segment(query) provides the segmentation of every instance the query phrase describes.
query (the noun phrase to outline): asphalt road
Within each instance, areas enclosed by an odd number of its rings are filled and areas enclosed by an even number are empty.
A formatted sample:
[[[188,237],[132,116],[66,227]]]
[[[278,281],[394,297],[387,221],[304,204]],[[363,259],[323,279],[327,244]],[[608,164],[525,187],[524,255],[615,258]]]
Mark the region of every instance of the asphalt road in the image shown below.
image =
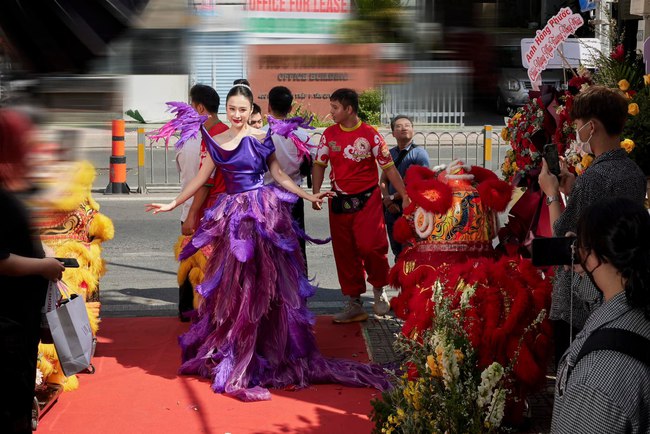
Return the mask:
[[[164,202],[172,199],[173,195],[150,195],[106,196],[95,192],[94,197],[101,205],[100,211],[112,219],[115,227],[115,238],[103,244],[103,257],[107,264],[107,272],[100,282],[100,294],[103,316],[146,316],[175,315],[177,311],[178,289],[176,281],[176,272],[178,265],[173,255],[173,246],[180,233],[179,210],[169,213],[153,215],[144,212],[144,204],[151,202]],[[344,301],[337,279],[331,244],[321,245],[311,245],[307,246],[309,274],[319,288],[316,294],[309,302],[310,307],[316,314],[331,314],[339,311]],[[327,213],[314,211],[306,206],[306,224],[308,233],[315,237],[324,238],[329,236]],[[367,299],[371,301],[372,293],[368,285]],[[392,255],[389,259],[392,265]]]

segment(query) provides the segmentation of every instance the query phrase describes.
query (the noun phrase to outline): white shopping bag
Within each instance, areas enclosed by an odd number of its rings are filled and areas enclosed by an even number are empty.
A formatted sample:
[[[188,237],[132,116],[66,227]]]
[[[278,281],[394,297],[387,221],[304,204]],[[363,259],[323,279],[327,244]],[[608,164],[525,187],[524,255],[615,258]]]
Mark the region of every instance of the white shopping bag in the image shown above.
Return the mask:
[[[89,367],[91,362],[93,338],[85,303],[84,298],[76,294],[66,294],[56,309],[46,314],[54,343],[61,366],[66,376],[71,376]]]

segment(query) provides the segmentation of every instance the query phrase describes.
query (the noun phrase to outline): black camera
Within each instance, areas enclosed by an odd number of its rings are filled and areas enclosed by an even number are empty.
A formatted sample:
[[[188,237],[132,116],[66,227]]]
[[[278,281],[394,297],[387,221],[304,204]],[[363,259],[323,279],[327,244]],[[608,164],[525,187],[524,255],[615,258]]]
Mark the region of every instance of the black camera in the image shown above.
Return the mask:
[[[534,266],[540,267],[560,265],[566,265],[579,264],[579,258],[577,250],[577,241],[576,237],[549,237],[547,238],[534,238],[532,244],[532,262]]]

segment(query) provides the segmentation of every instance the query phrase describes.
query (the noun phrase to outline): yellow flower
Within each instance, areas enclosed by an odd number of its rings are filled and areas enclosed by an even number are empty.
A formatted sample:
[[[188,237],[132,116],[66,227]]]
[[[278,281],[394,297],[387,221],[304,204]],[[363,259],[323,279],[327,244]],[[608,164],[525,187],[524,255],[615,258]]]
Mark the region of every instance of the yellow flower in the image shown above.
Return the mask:
[[[620,146],[624,149],[625,149],[627,153],[630,153],[635,148],[635,144],[633,140],[629,139],[624,139],[624,140],[620,142]]]
[[[586,154],[582,157],[581,164],[583,170],[584,170],[590,166],[593,160],[593,158],[591,155],[587,154]]]
[[[627,80],[623,79],[618,82],[619,89],[625,92],[626,91],[629,89],[630,85],[630,84]]]
[[[442,376],[442,372],[440,371],[439,366],[436,362],[436,360],[433,355],[428,355],[427,358],[427,365],[429,368],[433,377],[440,377]]]
[[[647,74],[643,76],[645,86],[646,85],[650,85],[650,74]]]
[[[507,141],[508,139],[508,130],[505,126],[501,131],[501,137],[503,141]]]
[[[630,115],[635,116],[639,114],[639,107],[637,103],[632,103],[628,105],[628,112]]]
[[[516,120],[520,118],[522,116],[521,112],[517,112],[512,118],[512,120]]]

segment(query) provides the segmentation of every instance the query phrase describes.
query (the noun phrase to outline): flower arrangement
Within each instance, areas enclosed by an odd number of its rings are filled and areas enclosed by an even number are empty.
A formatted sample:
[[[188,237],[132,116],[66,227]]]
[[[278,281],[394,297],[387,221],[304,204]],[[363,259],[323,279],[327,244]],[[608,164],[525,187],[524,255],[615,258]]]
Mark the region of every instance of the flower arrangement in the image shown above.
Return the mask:
[[[598,54],[596,64],[600,67],[593,77],[583,68],[578,76],[572,79],[577,86],[569,82],[570,91],[565,94],[565,104],[558,109],[559,116],[568,118],[570,110],[570,105],[575,95],[594,83],[618,89],[629,101],[628,108],[628,119],[626,123],[621,146],[642,169],[646,175],[650,175],[650,151],[645,147],[637,147],[636,143],[649,143],[650,137],[650,113],[646,113],[650,106],[650,75],[643,75],[643,66],[639,57],[631,55],[625,55],[622,45],[617,45],[608,57],[602,53]],[[579,175],[590,166],[594,159],[594,155],[586,152],[577,145],[574,134],[565,153],[565,158],[570,170]]]
[[[481,366],[480,356],[472,343],[470,332],[475,318],[473,311],[477,284],[467,284],[461,278],[454,288],[445,288],[439,279],[434,283],[431,299],[433,305],[432,326],[411,339],[400,334],[396,344],[405,358],[399,374],[395,373],[395,388],[383,393],[381,399],[372,400],[373,409],[371,418],[375,424],[374,434],[406,433],[410,434],[427,433],[485,433],[502,431],[509,401],[519,399],[514,392],[513,376],[520,349],[528,332],[538,328],[544,319],[545,311],[541,311],[519,338],[519,344],[513,356],[505,366],[497,361]]]
[[[631,98],[628,108],[628,118],[623,133],[624,140],[621,142],[621,146],[628,152],[630,156],[639,166],[647,176],[650,176],[650,74],[643,76],[643,84]]]
[[[579,93],[593,84],[602,85],[619,90],[629,101],[628,110],[628,118],[622,138],[621,145],[641,168],[646,175],[650,176],[650,105],[650,75],[644,75],[644,63],[640,53],[626,53],[620,37],[612,36],[611,41],[613,48],[609,54],[593,49],[595,71],[593,75],[586,68],[580,68],[568,82],[568,90],[555,94],[555,101],[550,103],[548,98],[544,99],[544,104],[537,93],[532,93],[529,103],[517,111],[507,122],[502,132],[502,139],[512,147],[507,153],[501,167],[503,178],[521,186],[530,186],[532,180],[537,174],[542,160],[537,147],[531,147],[531,142],[535,145],[535,130],[542,123],[546,130],[554,121],[553,130],[549,135],[552,142],[557,145],[560,154],[565,156],[570,171],[579,175],[586,170],[593,161],[595,155],[584,152],[575,142],[575,130],[573,121],[569,115],[573,98]],[[544,105],[549,106],[549,110],[544,111]]]
[[[536,139],[543,130],[544,114],[545,108],[540,97],[531,99],[527,104],[517,110],[507,121],[506,127],[502,130],[501,138],[512,147],[507,153],[501,168],[504,179],[516,185],[526,182],[537,175],[541,166],[541,153],[538,147],[540,143]]]

